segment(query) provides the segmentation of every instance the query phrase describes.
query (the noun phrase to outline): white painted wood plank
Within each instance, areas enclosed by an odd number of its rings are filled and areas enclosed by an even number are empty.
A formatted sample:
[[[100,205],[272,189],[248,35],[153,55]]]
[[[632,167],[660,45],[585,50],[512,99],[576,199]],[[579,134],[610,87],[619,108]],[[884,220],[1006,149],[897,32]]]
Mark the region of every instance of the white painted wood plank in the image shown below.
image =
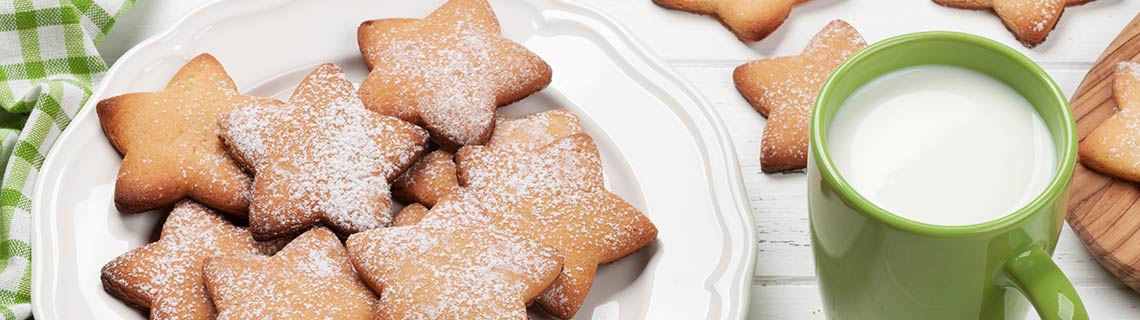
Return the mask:
[[[1018,44],[992,13],[941,8],[926,0],[813,0],[795,9],[789,21],[769,39],[752,45],[742,44],[713,19],[659,8],[647,0],[578,0],[613,16],[625,25],[649,47],[675,67],[700,90],[717,109],[728,126],[740,159],[759,236],[756,275],[752,291],[750,319],[823,319],[813,271],[806,210],[805,180],[802,174],[762,175],[758,165],[758,150],[764,121],[737,93],[731,82],[731,72],[736,65],[762,57],[797,54],[813,34],[828,21],[839,17],[849,21],[871,42],[904,33],[929,30],[949,30],[973,33],[997,40],[1023,52],[1043,64],[1068,95],[1073,92],[1091,63],[1124,25],[1140,10],[1140,1],[1100,0],[1084,6],[1069,9],[1046,43],[1036,49],[1027,49]],[[1056,261],[1077,286],[1094,317],[1106,319],[1136,318],[1139,295],[1125,288],[1094,261],[1066,225],[1054,257]],[[140,1],[134,10],[124,17],[99,48],[108,62],[112,62],[136,43],[173,23],[187,11],[208,0],[182,0],[178,1]]]
[[[825,319],[825,315],[822,310],[822,306],[818,292],[818,288],[815,284],[801,285],[773,286],[759,284],[752,287],[750,300],[749,319],[793,319],[802,320]]]
[[[797,54],[811,36],[830,20],[841,18],[850,22],[871,42],[892,36],[916,31],[945,30],[973,33],[997,40],[1017,49],[1042,62],[1092,62],[1116,34],[1140,9],[1140,2],[1120,0],[1098,0],[1085,5],[1069,8],[1045,44],[1033,49],[1027,49],[1017,43],[992,12],[944,8],[926,0],[812,0],[797,7],[783,26],[767,39],[750,45],[741,43],[714,19],[658,7],[649,0],[577,0],[612,15],[662,57],[674,61],[727,61],[740,62],[768,56]],[[123,18],[99,48],[108,61],[113,61],[137,42],[171,24],[184,14],[206,0],[183,0],[179,1],[141,1]]]
[[[822,307],[817,286],[813,284],[804,284],[781,286],[759,284],[752,287],[749,319],[826,319]],[[1133,294],[1128,289],[1116,287],[1081,287],[1077,289],[1090,313],[1090,319],[1135,319],[1139,317],[1140,296]],[[1030,311],[1027,319],[1038,319],[1037,315]]]
[[[1108,43],[1140,9],[1140,2],[1120,0],[1100,0],[1081,6],[1069,8],[1045,43],[1033,49],[1028,49],[1019,44],[992,12],[954,9],[939,6],[928,0],[811,0],[795,8],[786,22],[771,36],[760,42],[749,45],[742,44],[714,19],[676,11],[665,10],[646,0],[579,0],[590,4],[614,16],[664,58],[674,61],[698,60],[703,61],[742,61],[764,56],[797,54],[808,39],[830,20],[843,19],[849,22],[871,42],[910,32],[941,30],[972,33],[994,39],[1028,54],[1037,61],[1060,62],[1091,62],[1101,53]]]

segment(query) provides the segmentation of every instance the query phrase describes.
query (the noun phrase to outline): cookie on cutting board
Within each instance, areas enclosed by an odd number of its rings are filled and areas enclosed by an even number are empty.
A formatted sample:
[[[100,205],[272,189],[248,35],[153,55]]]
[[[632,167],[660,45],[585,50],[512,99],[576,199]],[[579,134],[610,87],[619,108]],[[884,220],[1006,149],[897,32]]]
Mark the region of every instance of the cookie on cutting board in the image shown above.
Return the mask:
[[[1118,110],[1113,116],[1103,122],[1080,143],[1079,154],[1082,164],[1099,172],[1123,179],[1140,183],[1140,63],[1131,61],[1118,63],[1113,76],[1112,91]]]

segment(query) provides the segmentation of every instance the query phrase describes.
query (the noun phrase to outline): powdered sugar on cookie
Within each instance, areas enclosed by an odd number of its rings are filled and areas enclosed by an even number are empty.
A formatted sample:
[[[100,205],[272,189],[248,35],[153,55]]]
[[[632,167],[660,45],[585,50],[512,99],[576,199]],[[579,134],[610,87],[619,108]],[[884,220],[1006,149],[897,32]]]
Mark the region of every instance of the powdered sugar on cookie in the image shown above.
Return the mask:
[[[214,256],[240,254],[257,255],[271,254],[284,245],[286,241],[256,242],[246,229],[235,226],[217,213],[195,202],[185,200],[178,203],[165,222],[159,241],[131,251],[108,263],[102,270],[102,278],[105,290],[128,304],[144,309],[150,308],[151,319],[199,319],[213,317],[214,309],[206,294],[201,271],[206,259]]]
[[[1031,48],[1043,42],[1056,25],[1063,13],[1066,6],[1072,6],[1086,3],[1093,0],[995,0],[989,1],[967,0],[935,0],[933,1],[944,6],[967,9],[992,9],[1002,21],[1005,26],[1009,29],[1022,44]]]
[[[352,85],[334,65],[324,65],[313,72],[298,88],[287,106],[254,105],[232,111],[221,120],[221,135],[234,154],[255,173],[253,196],[251,200],[250,221],[253,233],[261,239],[296,233],[319,222],[341,233],[349,234],[390,224],[389,180],[406,168],[425,147],[427,133],[409,123],[377,114],[365,109],[354,93]]]
[[[382,296],[382,310],[389,318],[410,319],[527,319],[526,305],[532,299],[558,275],[562,259],[553,248],[502,231],[493,226],[462,222],[458,220],[444,221],[439,220],[410,226],[378,229],[350,236],[347,244],[353,263],[361,273],[361,277]]]
[[[1114,84],[1114,92],[1117,103],[1117,112],[1113,117],[1118,119],[1122,124],[1123,130],[1117,134],[1098,136],[1102,143],[1115,145],[1108,149],[1108,154],[1113,160],[1125,162],[1121,163],[1140,172],[1140,110],[1136,110],[1140,103],[1140,63],[1129,61],[1118,63],[1115,76],[1118,80]]]
[[[497,117],[494,131],[486,145],[520,153],[540,148],[561,138],[582,132],[578,117],[568,110],[557,109],[532,114],[517,118]],[[451,193],[458,187],[455,165],[452,154],[442,150],[437,150],[419,160],[408,170],[398,178],[394,186],[397,195],[408,201],[421,203],[428,207],[433,206],[438,200]]]
[[[487,145],[499,148],[504,148],[519,152],[536,150],[564,137],[583,132],[578,117],[567,109],[557,109],[527,115],[518,118],[498,117],[496,121],[496,127]]]
[[[124,155],[115,188],[115,205],[121,212],[134,213],[168,206],[184,198],[190,198],[223,212],[237,216],[246,215],[251,179],[227,155],[215,133],[218,119],[225,112],[246,104],[278,104],[276,100],[239,94],[235,85],[219,62],[208,54],[202,54],[189,61],[171,80],[163,91],[152,93],[133,93],[105,99],[98,103],[97,109],[102,127],[112,145]]]
[[[817,93],[832,71],[848,57],[864,47],[866,43],[856,30],[840,19],[830,23],[812,39],[801,55],[758,60],[739,66],[734,72],[734,82],[741,93],[758,112],[769,118],[765,126],[761,148],[761,167],[764,172],[778,172],[806,167],[810,113]]]
[[[372,70],[384,76],[378,81],[397,81],[420,78],[424,86],[414,87],[386,84],[403,90],[391,94],[414,98],[414,106],[425,124],[430,123],[441,135],[456,137],[473,137],[482,135],[490,128],[495,108],[493,98],[494,93],[487,66],[491,63],[491,58],[488,37],[469,30],[462,30],[461,33],[449,33],[434,41],[458,43],[456,47],[442,48],[435,47],[423,38],[399,41],[378,52],[375,59],[385,59],[387,63],[379,65]]]
[[[380,306],[378,297],[361,283],[349,261],[346,252],[336,235],[324,228],[315,228],[301,235],[273,257],[240,255],[212,258],[204,268],[204,277],[208,291],[217,307],[219,319],[372,319],[377,318]]]
[[[550,83],[550,68],[546,63],[525,48],[502,37],[494,14],[485,0],[451,0],[424,19],[387,19],[367,21],[360,26],[359,37],[361,51],[372,70],[361,86],[360,94],[368,108],[423,125],[438,142],[453,149],[463,145],[484,143],[491,133],[495,108],[521,99]]]
[[[1091,132],[1080,144],[1079,154],[1082,164],[1099,172],[1135,182],[1140,182],[1140,62],[1127,61],[1117,64],[1112,86],[1117,112]]]
[[[436,205],[417,225],[457,223],[491,226],[554,247],[566,258],[565,264],[559,276],[537,300],[543,309],[560,318],[571,318],[581,305],[592,283],[594,271],[598,265],[619,259],[650,243],[656,236],[657,230],[647,217],[620,198],[604,189],[600,157],[592,140],[586,134],[576,134],[555,141],[534,151],[519,152],[504,148],[471,146],[461,149],[456,157],[460,169],[459,178],[464,187]]]
[[[477,147],[461,150],[458,160],[461,164],[459,177],[465,187],[489,194],[507,197],[550,197],[555,190],[569,189],[574,190],[595,190],[603,187],[600,158],[595,150],[587,149],[593,146],[592,141],[583,134],[571,139],[561,139],[549,144],[539,152],[517,154],[507,150],[498,150],[493,147]]]

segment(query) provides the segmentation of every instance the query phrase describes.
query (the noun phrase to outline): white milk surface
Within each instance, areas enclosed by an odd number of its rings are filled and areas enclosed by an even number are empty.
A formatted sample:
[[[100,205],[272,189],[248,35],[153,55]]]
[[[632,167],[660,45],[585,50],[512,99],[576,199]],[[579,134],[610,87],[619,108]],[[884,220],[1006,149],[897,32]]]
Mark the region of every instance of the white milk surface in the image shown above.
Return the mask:
[[[906,68],[883,75],[864,85],[845,101],[832,122],[828,138],[829,152],[841,175],[858,193],[885,210],[907,219],[935,225],[954,226],[977,224],[998,219],[1024,206],[1043,191],[1055,172],[1056,162],[1052,140],[1043,121],[1026,99],[1008,85],[987,75],[966,68],[930,65]]]

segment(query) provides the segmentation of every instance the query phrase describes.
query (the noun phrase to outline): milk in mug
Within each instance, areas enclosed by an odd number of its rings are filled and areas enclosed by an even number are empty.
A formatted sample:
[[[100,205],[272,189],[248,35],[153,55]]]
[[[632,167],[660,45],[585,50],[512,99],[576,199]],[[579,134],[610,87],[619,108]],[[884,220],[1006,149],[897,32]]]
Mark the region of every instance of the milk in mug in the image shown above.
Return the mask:
[[[926,65],[901,69],[885,74],[862,86],[846,100],[833,119],[827,139],[830,155],[840,174],[860,195],[886,211],[913,221],[942,226],[957,226],[977,224],[999,219],[1026,205],[1044,190],[1056,171],[1057,163],[1053,141],[1041,117],[1024,97],[1004,83],[980,72],[953,66]]]

